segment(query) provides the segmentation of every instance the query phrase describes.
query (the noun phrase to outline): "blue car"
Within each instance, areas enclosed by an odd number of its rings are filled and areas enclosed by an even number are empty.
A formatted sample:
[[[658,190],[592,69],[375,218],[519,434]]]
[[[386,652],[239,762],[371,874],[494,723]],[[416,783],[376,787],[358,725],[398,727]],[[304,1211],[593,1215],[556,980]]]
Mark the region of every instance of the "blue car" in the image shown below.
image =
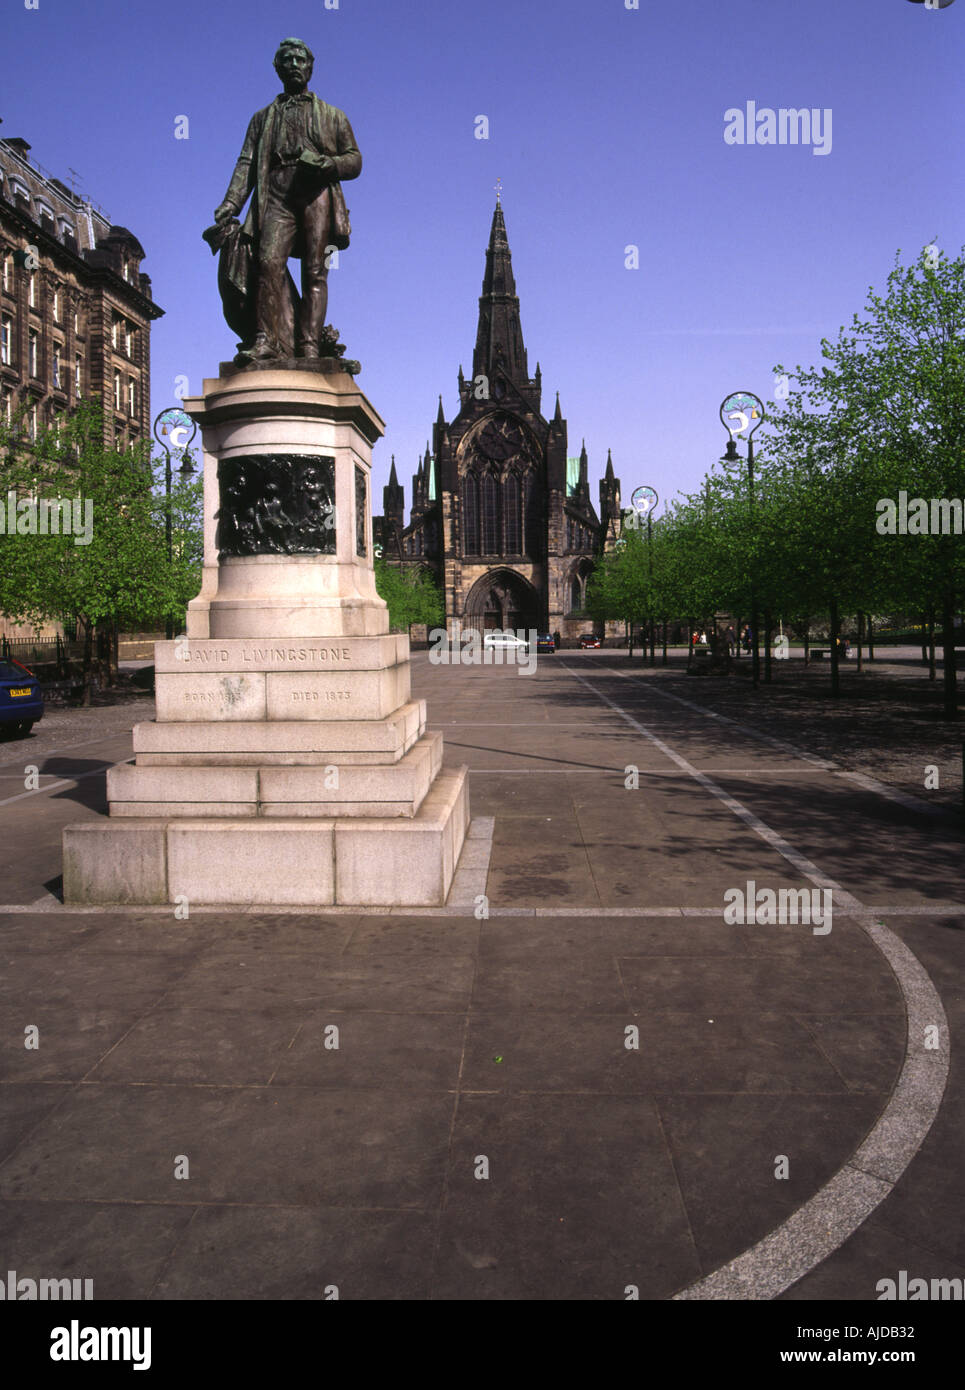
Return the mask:
[[[38,681],[30,671],[12,658],[0,659],[0,732],[10,732],[25,736],[44,713],[44,705]]]

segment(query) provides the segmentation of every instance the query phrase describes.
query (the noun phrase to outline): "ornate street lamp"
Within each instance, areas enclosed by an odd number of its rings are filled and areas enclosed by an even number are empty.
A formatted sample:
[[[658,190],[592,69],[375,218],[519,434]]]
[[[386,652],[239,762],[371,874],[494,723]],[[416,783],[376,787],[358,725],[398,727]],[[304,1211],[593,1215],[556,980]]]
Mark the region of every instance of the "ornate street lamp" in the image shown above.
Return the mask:
[[[658,494],[654,488],[648,485],[644,485],[635,489],[631,495],[631,503],[638,517],[647,517],[648,567],[651,611],[648,619],[649,632],[650,666],[655,665],[655,622],[652,609],[653,601],[652,592],[653,570],[652,547],[652,516],[659,502]]]
[[[746,436],[748,444],[748,479],[750,512],[753,526],[754,498],[754,463],[753,434],[764,419],[764,409],[762,401],[755,394],[745,391],[730,393],[721,404],[719,413],[721,421],[729,436],[724,461],[730,463],[739,461],[740,456],[736,448],[736,437]],[[755,577],[752,571],[751,582],[752,673],[754,687],[759,686],[760,668],[758,617],[756,602]]]
[[[154,433],[165,454],[165,496],[166,500],[165,519],[166,545],[169,563],[173,560],[172,524],[170,504],[172,485],[172,453],[182,461],[178,471],[184,481],[196,472],[188,450],[197,432],[197,425],[181,407],[169,407],[159,413],[155,419],[153,427]],[[169,618],[166,622],[166,636],[169,641],[173,636],[173,624]]]

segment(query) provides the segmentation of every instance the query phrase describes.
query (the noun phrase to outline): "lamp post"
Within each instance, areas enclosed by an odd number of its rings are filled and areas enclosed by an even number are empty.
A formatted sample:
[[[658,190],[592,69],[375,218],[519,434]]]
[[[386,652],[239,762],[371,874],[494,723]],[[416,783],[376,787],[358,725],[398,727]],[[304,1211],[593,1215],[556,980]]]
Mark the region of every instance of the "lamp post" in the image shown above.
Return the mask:
[[[182,460],[178,471],[184,481],[196,471],[188,453],[189,447],[197,432],[197,425],[181,407],[169,407],[159,413],[155,419],[153,427],[154,433],[165,454],[165,522],[166,548],[169,565],[173,558],[173,547],[171,505],[172,477],[172,452]],[[166,639],[171,640],[174,635],[172,622],[169,617],[166,621]]]
[[[646,516],[647,526],[649,593],[648,635],[651,666],[655,665],[655,625],[653,613],[653,568],[652,545],[652,515],[659,502],[658,494],[653,487],[646,485],[635,489],[631,495],[631,502],[638,519]]]
[[[724,461],[728,463],[739,462],[740,458],[736,448],[736,437],[746,434],[748,445],[748,477],[749,505],[752,527],[754,510],[754,459],[753,434],[764,418],[763,402],[753,393],[743,391],[732,393],[722,402],[719,413],[721,421],[729,436]],[[750,580],[752,647],[752,665],[753,687],[758,688],[760,679],[760,664],[758,619],[755,579],[752,565]]]

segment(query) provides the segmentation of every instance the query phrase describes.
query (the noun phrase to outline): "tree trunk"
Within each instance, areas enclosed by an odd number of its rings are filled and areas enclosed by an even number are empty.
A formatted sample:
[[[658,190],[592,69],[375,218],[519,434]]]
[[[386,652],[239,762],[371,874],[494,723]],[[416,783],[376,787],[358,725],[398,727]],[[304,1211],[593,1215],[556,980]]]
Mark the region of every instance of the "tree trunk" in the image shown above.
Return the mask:
[[[928,624],[929,620],[927,614],[922,614],[922,627],[921,658],[922,664],[928,664]]]
[[[809,665],[810,651],[809,615],[806,615],[804,622],[804,662],[806,668]]]
[[[954,615],[955,611],[954,594],[946,591],[942,598],[943,636],[943,684],[944,688],[943,699],[943,718],[950,720],[957,720],[957,690]]]
[[[830,603],[830,649],[831,671],[831,688],[832,696],[836,698],[840,692],[839,654],[838,641],[840,629],[837,600],[833,597]]]
[[[867,635],[868,657],[869,662],[875,661],[874,646],[873,617],[870,612],[867,616]]]
[[[632,623],[626,621],[627,634],[628,658],[632,660],[633,643],[632,639],[633,635],[632,628]]]
[[[668,621],[666,617],[663,620],[663,637],[662,666],[668,666]]]
[[[765,609],[764,614],[764,662],[765,670],[764,677],[765,683],[770,683],[772,678],[772,651],[771,642],[773,622],[770,612]]]
[[[929,667],[929,679],[933,681],[936,679],[935,645],[934,638],[934,613],[930,612],[927,619],[927,648],[928,652],[927,659]]]
[[[857,664],[856,670],[860,673],[863,671],[862,658],[862,650],[864,634],[864,613],[859,609],[857,616],[857,654],[856,658]]]
[[[738,660],[741,656],[741,619],[739,613],[736,617],[736,625],[735,630],[736,634],[735,647],[735,655]]]

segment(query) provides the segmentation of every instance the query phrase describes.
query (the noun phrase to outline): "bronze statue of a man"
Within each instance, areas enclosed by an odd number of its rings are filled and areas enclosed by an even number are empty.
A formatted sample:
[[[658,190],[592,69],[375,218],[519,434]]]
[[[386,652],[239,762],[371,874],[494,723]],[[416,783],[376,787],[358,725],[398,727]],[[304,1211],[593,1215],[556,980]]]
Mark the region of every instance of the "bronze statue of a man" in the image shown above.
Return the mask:
[[[301,40],[290,38],[281,43],[273,61],[285,92],[253,116],[225,197],[215,212],[215,227],[204,234],[214,250],[221,250],[219,279],[226,319],[241,339],[238,363],[297,357],[315,359],[333,352],[333,331],[324,332],[327,298],[328,259],[332,251],[348,247],[351,228],[340,180],[357,178],[363,162],[346,115],[307,90],[315,57]],[[302,259],[302,293],[300,302],[286,266],[290,256]],[[252,202],[242,228],[236,220],[250,193]]]

